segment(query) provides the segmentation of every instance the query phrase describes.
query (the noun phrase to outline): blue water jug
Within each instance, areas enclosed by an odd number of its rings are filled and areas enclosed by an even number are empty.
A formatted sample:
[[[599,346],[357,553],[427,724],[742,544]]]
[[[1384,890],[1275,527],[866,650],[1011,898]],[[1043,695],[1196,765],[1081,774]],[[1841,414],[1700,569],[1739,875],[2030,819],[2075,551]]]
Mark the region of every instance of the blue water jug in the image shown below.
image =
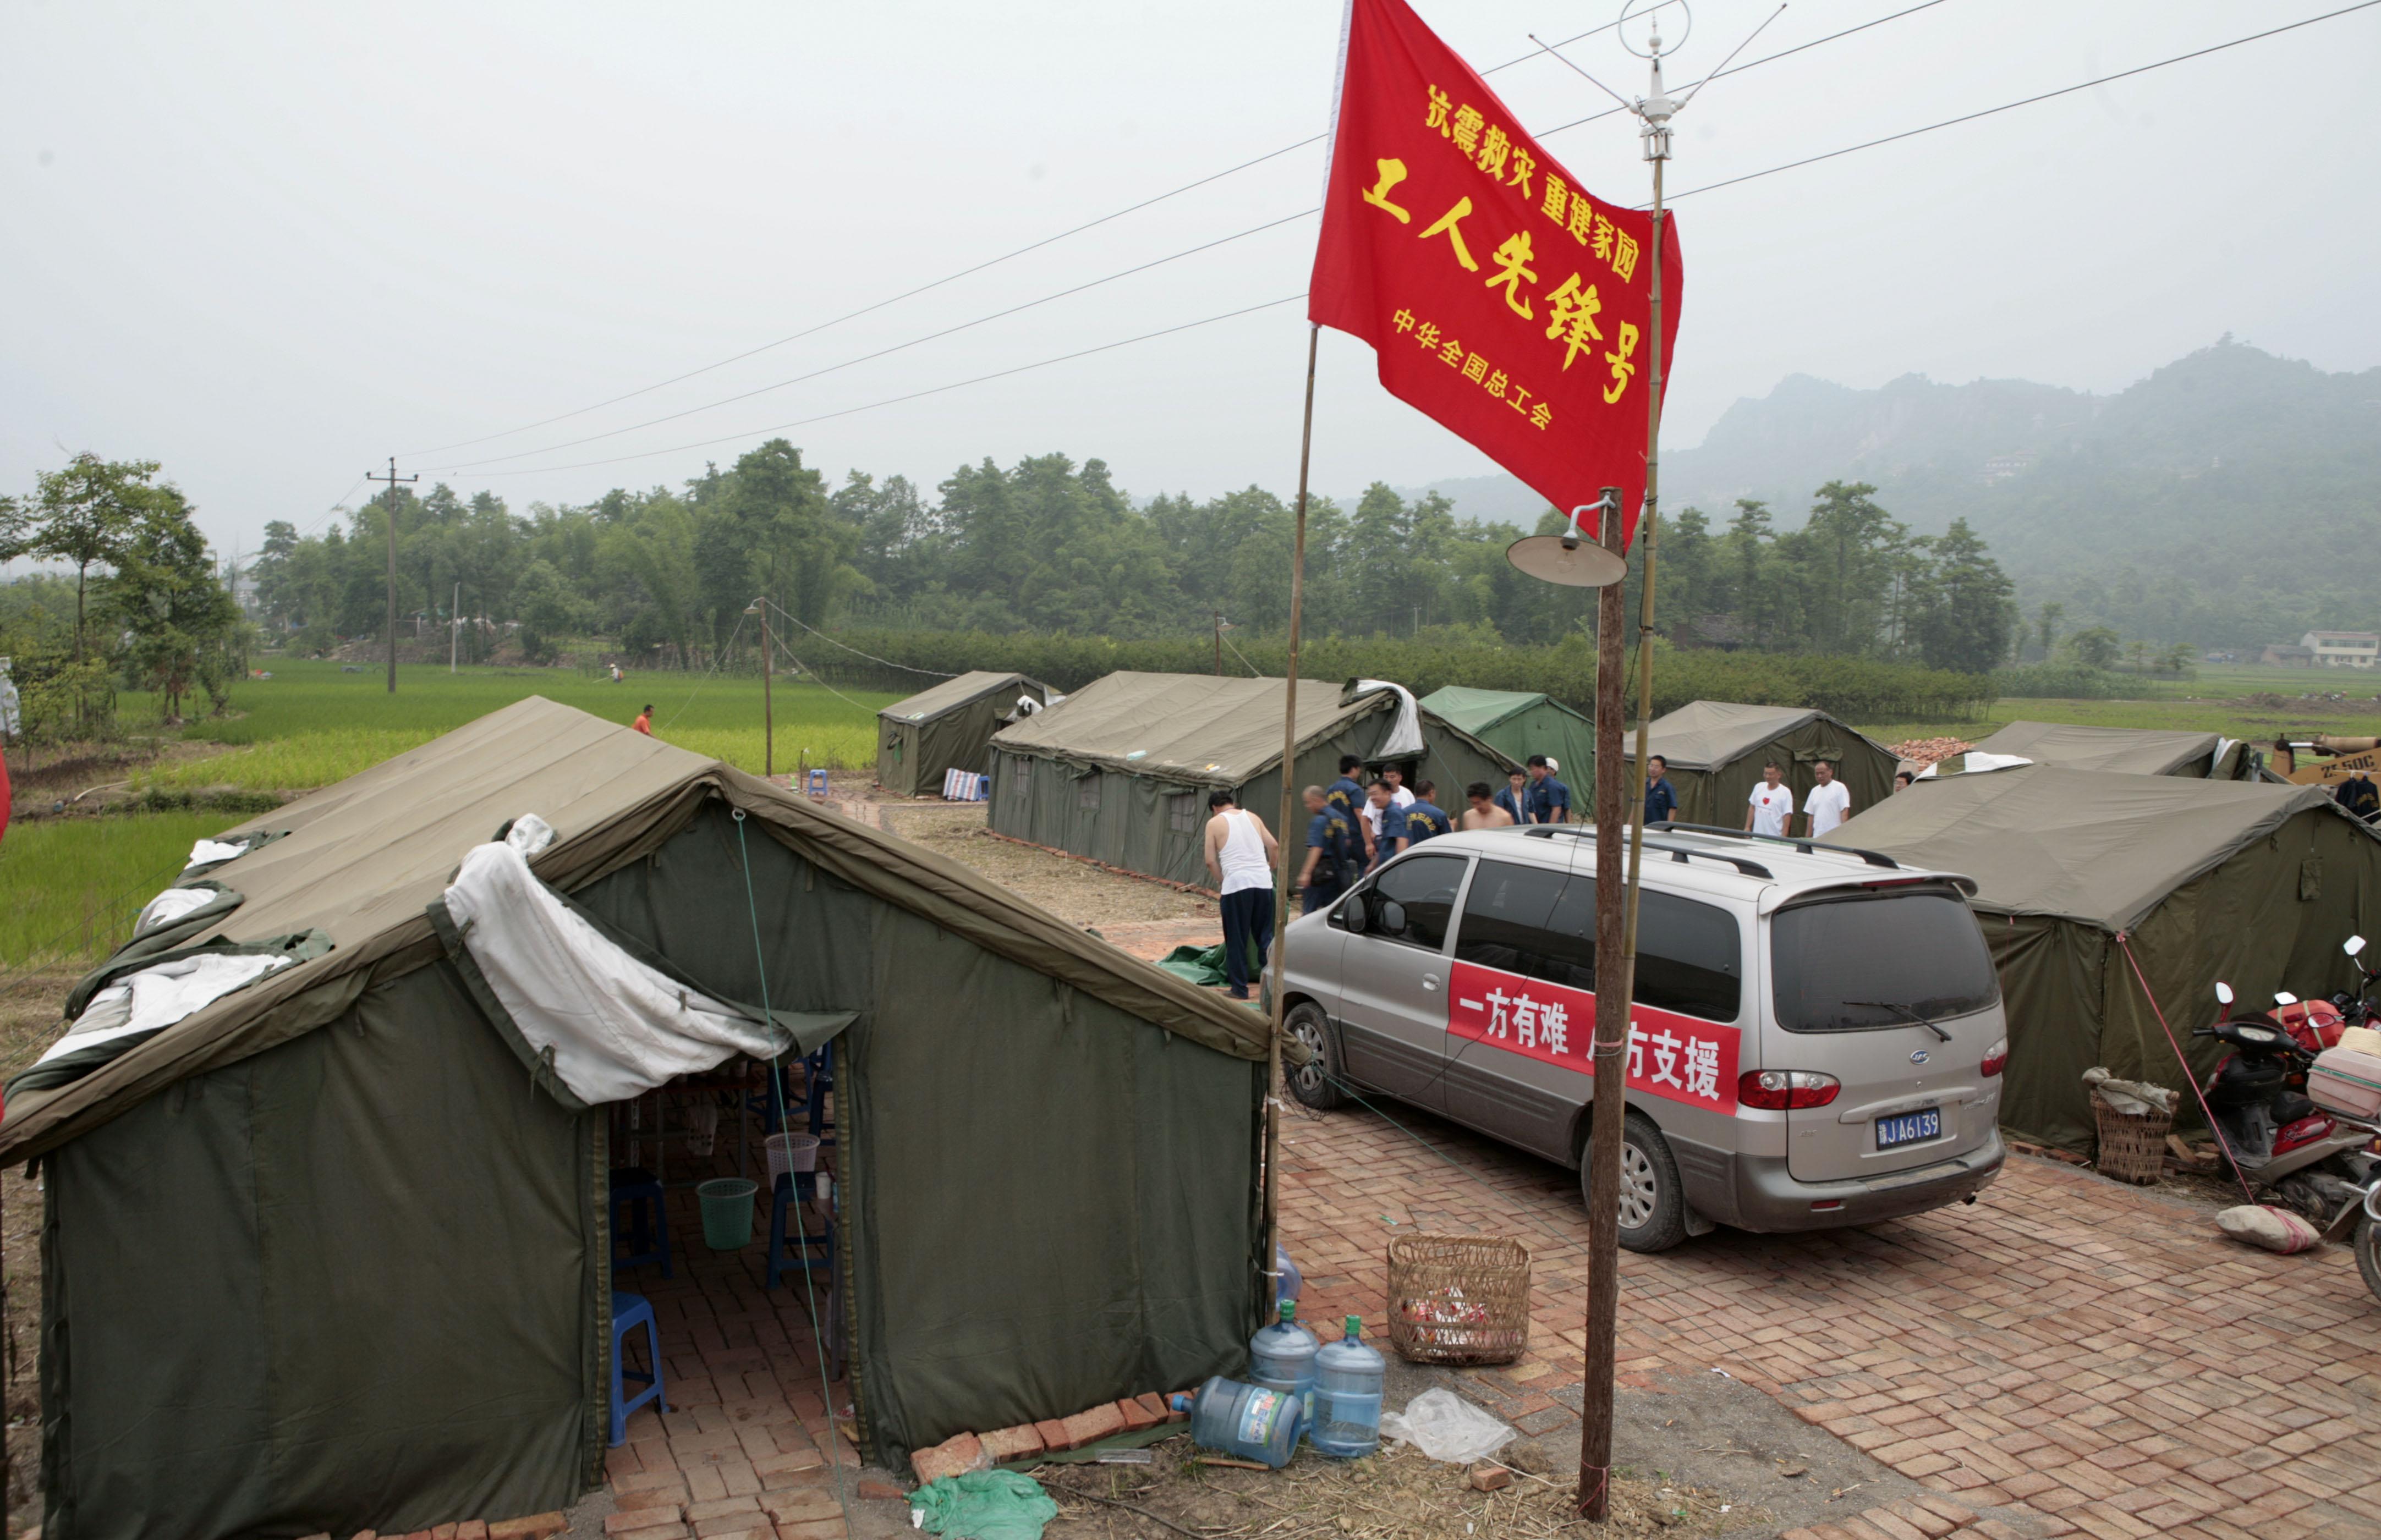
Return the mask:
[[[1291,1460],[1303,1425],[1302,1402],[1297,1396],[1278,1389],[1240,1383],[1215,1376],[1202,1386],[1190,1408],[1191,1435],[1198,1446],[1279,1469]]]
[[[1345,1317],[1346,1336],[1342,1340],[1324,1345],[1316,1354],[1313,1421],[1307,1437],[1317,1451],[1332,1457],[1352,1459],[1374,1453],[1378,1448],[1386,1370],[1385,1358],[1361,1340],[1361,1317],[1352,1315]]]
[[[1284,1248],[1276,1243],[1276,1262],[1275,1298],[1276,1307],[1281,1301],[1297,1301],[1300,1297],[1302,1290],[1302,1273]]]
[[[1296,1300],[1287,1298],[1280,1303],[1277,1321],[1255,1332],[1251,1341],[1250,1380],[1260,1386],[1297,1396],[1301,1405],[1301,1422],[1310,1426],[1313,1416],[1314,1362],[1322,1345],[1316,1336],[1295,1321]]]

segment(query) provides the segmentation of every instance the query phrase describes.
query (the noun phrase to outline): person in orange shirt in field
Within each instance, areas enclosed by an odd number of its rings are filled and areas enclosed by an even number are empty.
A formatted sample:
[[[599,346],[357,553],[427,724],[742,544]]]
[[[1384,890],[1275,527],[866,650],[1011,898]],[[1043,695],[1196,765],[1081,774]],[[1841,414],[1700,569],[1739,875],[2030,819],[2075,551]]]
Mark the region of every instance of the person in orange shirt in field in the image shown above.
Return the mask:
[[[632,724],[633,730],[649,736],[653,734],[650,719],[653,706],[648,704],[643,706]]]

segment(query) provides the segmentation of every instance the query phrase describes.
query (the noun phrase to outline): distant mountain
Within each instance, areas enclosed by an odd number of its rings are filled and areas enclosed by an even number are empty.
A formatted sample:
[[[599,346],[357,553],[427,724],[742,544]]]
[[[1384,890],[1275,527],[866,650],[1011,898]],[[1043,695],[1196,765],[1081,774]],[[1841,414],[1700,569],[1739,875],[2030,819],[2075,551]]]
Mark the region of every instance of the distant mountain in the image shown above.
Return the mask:
[[[1720,524],[1742,496],[1768,501],[1784,528],[1798,525],[1814,489],[1829,479],[1863,479],[1879,487],[1878,501],[1923,534],[1966,516],[2012,574],[2030,614],[2047,600],[2065,606],[2062,630],[2105,623],[2131,637],[2240,647],[2291,639],[2314,626],[2381,630],[2381,369],[2332,375],[2227,338],[2107,396],[2015,380],[1946,385],[1911,374],[1870,391],[1790,375],[1765,398],[1736,402],[1696,447],[1664,454],[1664,505],[1673,513],[1695,505]],[[1443,481],[1408,492],[1442,491],[1455,500],[1459,515],[1533,524],[1544,502],[1508,476]]]

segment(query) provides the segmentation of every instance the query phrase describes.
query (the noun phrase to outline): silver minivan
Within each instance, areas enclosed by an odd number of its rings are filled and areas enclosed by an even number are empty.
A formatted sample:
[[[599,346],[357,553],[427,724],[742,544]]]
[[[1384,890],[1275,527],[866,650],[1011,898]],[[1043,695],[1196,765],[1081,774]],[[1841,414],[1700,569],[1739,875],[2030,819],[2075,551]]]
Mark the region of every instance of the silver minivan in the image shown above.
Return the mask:
[[[2007,1030],[1995,969],[1960,875],[1907,869],[1873,852],[1716,831],[1660,828],[1648,831],[1627,1080],[1619,1236],[1631,1250],[1658,1251],[1720,1224],[1758,1231],[1799,1231],[1886,1220],[1973,1198],[2006,1158],[1996,1125]],[[1412,847],[1329,906],[1288,927],[1286,1028],[1311,1051],[1288,1084],[1306,1106],[1331,1109],[1351,1095],[1385,1094],[1573,1168],[1581,1168],[1593,1085],[1595,898],[1593,830],[1574,825],[1459,831]]]

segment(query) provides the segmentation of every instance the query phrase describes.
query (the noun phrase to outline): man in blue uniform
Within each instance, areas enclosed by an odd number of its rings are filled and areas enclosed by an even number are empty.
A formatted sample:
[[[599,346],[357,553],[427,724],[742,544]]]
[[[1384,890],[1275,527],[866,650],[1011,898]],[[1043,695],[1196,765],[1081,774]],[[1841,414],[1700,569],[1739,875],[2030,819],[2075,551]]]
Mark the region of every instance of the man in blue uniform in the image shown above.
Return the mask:
[[[1365,862],[1369,866],[1373,855],[1374,842],[1371,822],[1364,815],[1367,800],[1366,789],[1354,776],[1364,768],[1361,757],[1347,754],[1340,758],[1340,774],[1325,792],[1326,802],[1346,818],[1358,831]]]
[[[1403,810],[1403,840],[1399,848],[1408,848],[1427,839],[1451,831],[1453,825],[1450,817],[1435,804],[1435,785],[1425,779],[1415,785],[1416,801]]]
[[[1665,756],[1654,754],[1648,758],[1643,818],[1648,825],[1671,819],[1675,817],[1677,806],[1675,792],[1667,779],[1667,761]]]
[[[1307,857],[1300,876],[1304,913],[1314,913],[1335,902],[1361,871],[1362,847],[1358,820],[1351,819],[1329,801],[1323,787],[1308,786],[1303,797],[1310,817],[1307,831]]]
[[[1367,820],[1372,826],[1372,848],[1366,869],[1375,869],[1392,858],[1401,847],[1405,837],[1405,819],[1408,808],[1395,801],[1395,788],[1386,778],[1374,780],[1367,788]]]
[[[1553,768],[1545,755],[1532,755],[1527,762],[1530,783],[1526,795],[1526,817],[1523,821],[1531,823],[1568,823],[1570,806],[1570,790],[1555,776]]]
[[[1495,806],[1504,810],[1515,824],[1528,823],[1528,799],[1530,778],[1525,770],[1516,770],[1508,773],[1507,789],[1497,792],[1493,800]]]

